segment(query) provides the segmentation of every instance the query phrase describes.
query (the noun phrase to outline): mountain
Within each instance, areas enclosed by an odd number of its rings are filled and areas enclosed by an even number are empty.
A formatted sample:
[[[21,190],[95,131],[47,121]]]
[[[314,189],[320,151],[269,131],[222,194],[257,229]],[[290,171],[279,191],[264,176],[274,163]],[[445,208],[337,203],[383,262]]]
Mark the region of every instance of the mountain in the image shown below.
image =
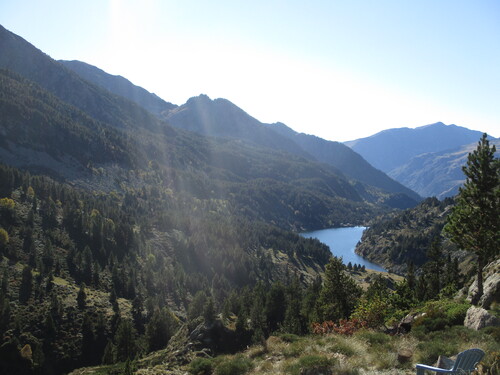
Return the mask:
[[[327,225],[340,225],[347,220],[357,222],[366,220],[368,212],[376,208],[366,204],[352,185],[331,168],[300,157],[265,149],[257,148],[234,141],[206,139],[196,134],[179,131],[149,135],[149,131],[140,132],[136,129],[133,135],[96,120],[29,81],[4,70],[0,75],[0,86],[3,95],[0,99],[0,130],[3,136],[0,146],[0,154],[3,162],[35,172],[40,171],[80,186],[107,191],[123,189],[121,179],[132,169],[145,170],[141,173],[151,173],[151,163],[157,166],[167,187],[205,199],[209,198],[227,199],[249,218],[273,222],[284,227],[319,227]],[[151,184],[138,178],[131,179],[127,177],[130,189]]]
[[[359,154],[355,152],[350,148],[339,142],[328,141],[315,136],[296,132],[282,123],[277,123],[268,126],[278,133],[288,137],[319,161],[334,166],[347,176],[368,185],[374,186],[389,192],[405,194],[415,202],[407,202],[406,208],[413,204],[421,199],[418,194],[389,177],[381,171],[375,168],[370,164]]]
[[[389,210],[385,202],[396,201],[401,197],[347,178],[333,166],[316,161],[304,150],[302,155],[236,137],[210,137],[169,125],[166,121],[131,100],[87,80],[4,28],[0,30],[0,374],[53,375],[67,374],[76,368],[105,364],[98,372],[131,373],[139,357],[167,346],[181,331],[185,345],[175,347],[168,357],[159,352],[162,372],[180,364],[186,372],[184,355],[192,349],[204,356],[237,351],[278,331],[290,340],[310,331],[311,322],[323,319],[349,318],[351,311],[332,310],[330,296],[344,295],[338,302],[352,310],[361,291],[347,276],[340,259],[332,258],[328,247],[315,240],[300,237],[298,231],[329,226],[362,224]],[[403,316],[409,311],[399,303],[397,308],[389,307]],[[283,136],[283,146],[295,142]],[[244,116],[235,109],[235,116]]]
[[[109,91],[126,98],[136,103],[150,112],[156,115],[161,115],[162,112],[174,109],[176,105],[165,101],[154,94],[149,92],[141,87],[135,85],[125,78],[120,76],[113,76],[96,67],[86,63],[75,60],[70,61],[64,60],[59,60],[59,62],[69,69],[73,71],[86,80],[106,89]]]
[[[111,125],[118,128],[129,129],[135,129],[139,127],[153,131],[160,131],[165,126],[158,118],[137,104],[89,82],[62,64],[54,60],[19,36],[7,30],[0,25],[0,68],[13,71],[34,82],[63,101],[81,110],[97,120]]]
[[[296,292],[319,278],[331,255],[328,248],[316,240],[302,238],[295,232],[305,229],[364,222],[388,208],[363,199],[350,181],[332,167],[301,156],[235,139],[208,137],[173,127],[137,104],[88,81],[49,57],[21,38],[0,28],[0,373],[61,374],[76,368],[100,363],[107,352],[106,361],[123,361],[143,351],[151,351],[166,344],[181,321],[188,321],[195,328],[211,306],[219,312],[225,304],[230,310],[230,299],[256,285],[284,285],[292,280]],[[128,331],[135,350],[124,354],[121,340]],[[252,334],[244,334],[238,342],[225,343],[234,348],[246,345]]]
[[[440,199],[455,196],[458,192],[459,187],[465,182],[465,177],[462,171],[462,166],[466,163],[468,154],[477,148],[477,143],[472,143],[454,149],[431,153],[427,153],[415,156],[403,165],[391,171],[391,176],[405,185],[416,191],[423,196],[435,196]],[[490,142],[496,146],[497,150],[497,155],[500,155],[500,141],[494,140]]]
[[[166,119],[170,125],[186,130],[213,137],[226,138],[245,141],[255,145],[284,151],[331,165],[346,176],[364,184],[357,186],[359,193],[369,200],[373,200],[371,189],[368,185],[387,192],[390,196],[380,201],[397,208],[407,208],[416,204],[420,198],[417,194],[369,165],[362,157],[340,143],[326,141],[316,137],[298,134],[283,124],[263,124],[226,99],[211,99],[204,94],[190,99],[183,105],[161,112],[160,118]],[[124,96],[124,90],[120,89],[122,79],[104,72],[97,68],[81,62],[73,62],[69,64],[62,62],[68,67],[79,73],[83,70],[82,77],[110,91],[115,94]],[[151,93],[151,98],[140,101],[130,95],[126,97],[140,104],[149,100],[154,101],[158,98]],[[84,71],[97,72],[96,74],[89,74]],[[78,67],[85,67],[85,69],[75,69]]]
[[[204,94],[199,96],[191,98],[184,104],[164,114],[165,118],[169,124],[182,129],[213,137],[219,137],[243,140],[259,146],[285,151],[293,154],[311,158],[306,152],[299,147],[292,141],[287,138],[277,134],[241,109],[226,99],[217,99],[213,100]]]
[[[415,205],[420,198],[417,194],[374,168],[359,155],[340,143],[327,141],[317,137],[297,133],[283,124],[263,124],[226,99],[219,99],[211,100],[206,94],[187,100],[187,103],[172,110],[166,116],[167,121],[174,126],[202,134],[218,137],[239,139],[257,145],[268,147],[315,160],[329,165],[350,178],[398,196],[384,201],[392,207],[407,208]],[[360,194],[369,197],[368,187],[364,186],[359,189]]]
[[[399,167],[409,162],[411,158],[421,154],[432,152],[438,152],[455,148],[464,145],[476,142],[481,138],[483,133],[455,125],[447,125],[440,122],[434,124],[418,127],[414,129],[406,128],[400,128],[385,130],[369,137],[346,142],[344,143],[365,158],[369,163],[393,177],[392,172]]]
[[[382,209],[377,203],[395,201],[390,193],[379,192],[349,181],[334,167],[318,163],[292,141],[275,133],[226,100],[211,101],[206,97],[193,98],[185,105],[170,111],[169,120],[180,126],[180,118],[185,120],[185,129],[200,123],[197,119],[202,114],[216,114],[213,121],[202,122],[210,125],[219,124],[233,130],[238,137],[221,139],[203,137],[194,133],[173,128],[140,106],[84,79],[13,33],[0,28],[0,66],[20,74],[24,79],[5,74],[4,114],[1,125],[5,138],[2,147],[3,161],[15,166],[46,173],[79,186],[108,192],[124,190],[123,176],[129,174],[131,168],[146,176],[154,165],[168,188],[204,199],[211,198],[226,199],[249,218],[274,223],[284,228],[313,228],[363,222],[374,212]],[[135,188],[147,187],[151,182],[129,177],[125,180]],[[243,137],[255,137],[256,142],[240,142]],[[286,153],[287,149],[295,149],[294,153]],[[370,193],[359,194],[362,189]],[[28,105],[35,102],[38,107]]]

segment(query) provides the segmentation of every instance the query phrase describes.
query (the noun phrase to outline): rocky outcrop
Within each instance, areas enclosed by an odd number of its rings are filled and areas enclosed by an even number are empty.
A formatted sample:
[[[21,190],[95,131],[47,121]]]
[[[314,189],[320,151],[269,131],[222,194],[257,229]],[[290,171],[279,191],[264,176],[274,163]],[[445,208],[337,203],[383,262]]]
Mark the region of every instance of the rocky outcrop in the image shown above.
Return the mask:
[[[422,317],[426,315],[425,313],[411,313],[407,315],[406,315],[398,324],[396,332],[399,333],[406,333],[410,332],[413,325],[416,319]]]
[[[471,306],[467,311],[466,317],[464,322],[464,326],[471,329],[478,330],[490,326],[496,326],[500,325],[500,320],[486,311],[486,310],[480,307]]]
[[[483,275],[483,294],[479,301],[479,305],[485,309],[490,309],[492,302],[500,302],[500,258],[495,261],[490,263],[484,268]],[[477,278],[476,278],[469,288],[467,300],[472,301],[477,293],[478,293]]]

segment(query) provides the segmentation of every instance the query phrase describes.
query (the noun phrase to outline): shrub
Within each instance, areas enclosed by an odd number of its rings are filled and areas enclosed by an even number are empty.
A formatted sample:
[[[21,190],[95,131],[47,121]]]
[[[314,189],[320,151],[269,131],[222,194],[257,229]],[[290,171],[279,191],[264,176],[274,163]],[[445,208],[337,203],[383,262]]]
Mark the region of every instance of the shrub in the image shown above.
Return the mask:
[[[237,356],[227,359],[222,362],[216,367],[215,372],[216,375],[242,375],[250,371],[253,367],[252,361],[248,358],[244,357],[238,354]]]
[[[426,314],[415,321],[413,328],[415,328],[417,334],[425,334],[429,332],[438,331],[451,326],[463,324],[467,310],[471,305],[465,302],[460,303],[450,300],[441,300],[439,301],[433,301],[426,304],[422,311],[426,313]]]
[[[285,368],[285,374],[298,375],[305,369],[310,370],[324,370],[328,369],[332,367],[337,363],[335,359],[330,359],[324,356],[316,355],[308,355],[301,357],[296,361]]]
[[[500,326],[489,326],[491,327],[486,327],[481,330],[481,332],[486,334],[492,337],[495,341],[500,343]]]
[[[213,362],[215,362],[211,359],[205,358],[195,358],[190,364],[188,370],[189,373],[193,375],[208,375],[212,374],[213,370]]]
[[[338,323],[331,321],[326,321],[322,323],[312,323],[312,332],[315,334],[327,334],[335,332],[336,333],[349,336],[358,330],[367,326],[366,322],[358,319],[344,320],[346,319],[340,319]]]
[[[277,336],[280,338],[285,342],[286,342],[292,343],[297,341],[301,338],[297,335],[288,333],[284,333]]]
[[[375,328],[383,325],[385,321],[390,315],[392,309],[390,305],[389,300],[378,296],[376,296],[369,300],[365,298],[360,301],[357,306],[354,312],[351,316],[361,321],[366,322],[366,326],[371,328]]]

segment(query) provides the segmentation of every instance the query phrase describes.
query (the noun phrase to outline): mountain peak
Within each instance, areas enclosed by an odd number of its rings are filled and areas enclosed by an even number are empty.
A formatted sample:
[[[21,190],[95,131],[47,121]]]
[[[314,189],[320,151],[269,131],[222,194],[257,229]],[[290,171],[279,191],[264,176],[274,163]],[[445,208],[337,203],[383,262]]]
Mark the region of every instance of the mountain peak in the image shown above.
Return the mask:
[[[441,122],[421,126],[413,129],[405,128],[388,129],[366,138],[362,138],[354,141],[346,142],[347,145],[359,153],[369,162],[374,166],[389,174],[391,176],[396,175],[396,170],[407,163],[413,158],[419,155],[432,152],[438,152],[456,148],[462,145],[474,143],[482,136],[482,132],[473,130],[453,124],[447,125]]]
[[[203,102],[207,103],[208,102],[212,102],[212,100],[208,95],[204,94],[200,94],[200,95],[192,97],[187,100],[186,104],[189,104],[199,102]]]

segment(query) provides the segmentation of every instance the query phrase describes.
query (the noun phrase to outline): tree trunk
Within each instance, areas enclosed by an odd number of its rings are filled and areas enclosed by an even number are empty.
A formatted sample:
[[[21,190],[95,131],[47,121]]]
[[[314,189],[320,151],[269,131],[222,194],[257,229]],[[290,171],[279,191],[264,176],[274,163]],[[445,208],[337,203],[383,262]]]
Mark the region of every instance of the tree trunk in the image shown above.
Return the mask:
[[[477,294],[474,295],[471,302],[475,305],[477,306],[479,303],[479,301],[483,294],[483,275],[484,261],[482,256],[479,256],[477,262],[477,283],[478,289]]]

